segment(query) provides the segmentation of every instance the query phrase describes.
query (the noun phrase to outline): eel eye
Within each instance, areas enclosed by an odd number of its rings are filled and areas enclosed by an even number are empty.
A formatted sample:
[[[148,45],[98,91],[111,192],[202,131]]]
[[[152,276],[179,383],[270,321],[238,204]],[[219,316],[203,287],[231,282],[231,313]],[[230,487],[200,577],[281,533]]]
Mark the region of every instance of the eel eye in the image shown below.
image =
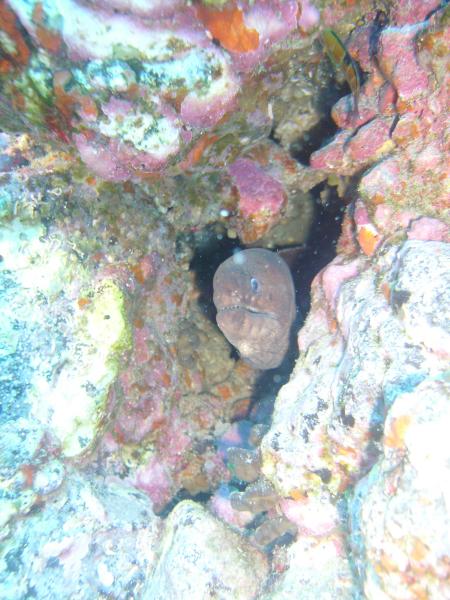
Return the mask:
[[[253,292],[258,292],[260,288],[260,285],[257,279],[255,278],[251,278],[250,282],[251,288]]]

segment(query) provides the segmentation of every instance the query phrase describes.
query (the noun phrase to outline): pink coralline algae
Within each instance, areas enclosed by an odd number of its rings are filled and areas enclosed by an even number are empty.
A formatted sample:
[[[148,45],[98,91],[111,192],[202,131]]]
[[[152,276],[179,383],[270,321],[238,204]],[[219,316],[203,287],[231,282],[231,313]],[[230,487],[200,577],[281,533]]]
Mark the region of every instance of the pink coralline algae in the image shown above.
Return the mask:
[[[171,476],[168,470],[161,462],[159,458],[153,457],[148,464],[138,469],[133,484],[138,488],[144,491],[148,495],[155,506],[163,506],[171,496],[172,492],[171,481]]]
[[[447,178],[448,172],[445,157],[448,151],[446,136],[446,108],[448,104],[448,72],[439,58],[445,50],[445,8],[439,9],[439,3],[430,1],[412,9],[410,2],[399,2],[393,12],[389,26],[382,27],[378,17],[366,26],[356,29],[348,44],[349,51],[368,76],[362,87],[357,111],[353,110],[351,97],[342,98],[333,108],[332,115],[337,125],[342,128],[331,142],[311,155],[311,166],[342,175],[353,175],[372,165],[371,169],[364,174],[359,185],[360,196],[370,207],[371,214],[375,205],[393,205],[401,212],[409,211],[412,219],[420,216],[443,217],[448,206]]]
[[[240,238],[245,242],[251,242],[265,234],[274,223],[278,221],[279,214],[286,203],[286,194],[281,184],[275,179],[266,173],[251,159],[240,158],[229,166],[228,170],[237,189],[239,218],[240,225],[239,230]]]
[[[450,243],[450,227],[441,221],[423,216],[412,223],[407,234],[409,239],[439,241]]]
[[[298,21],[300,29],[303,31],[308,31],[312,29],[318,25],[320,20],[320,14],[318,10],[313,3],[308,0],[304,0],[301,4],[301,15]]]
[[[138,310],[133,322],[133,347],[129,363],[122,369],[116,385],[110,392],[110,410],[113,414],[109,429],[98,448],[98,461],[102,464],[106,463],[114,473],[147,493],[156,509],[161,509],[182,487],[194,494],[208,490],[227,477],[225,461],[211,444],[204,444],[203,439],[213,439],[213,431],[218,421],[236,418],[248,405],[250,394],[250,383],[254,378],[251,369],[229,358],[226,339],[195,309],[196,299],[191,279],[186,270],[178,270],[173,259],[166,256],[165,261],[157,252],[143,257],[131,270],[132,284]]]
[[[229,188],[227,201],[224,206],[229,216],[226,220],[228,227],[237,233],[242,242],[249,245],[257,243],[263,246],[270,246],[302,244],[306,241],[313,215],[312,197],[298,190],[309,190],[319,181],[323,179],[323,175],[313,169],[303,167],[282,148],[269,140],[265,140],[251,148],[242,156],[228,165],[224,185],[225,191]]]
[[[410,239],[446,239],[448,223],[448,171],[445,159],[447,151],[445,108],[448,104],[448,73],[439,57],[444,56],[445,38],[445,10],[438,7],[438,3],[427,3],[426,10],[422,4],[418,13],[426,20],[413,23],[404,3],[399,3],[391,16],[393,25],[383,27],[376,16],[372,23],[356,29],[349,42],[349,51],[369,76],[362,87],[357,112],[353,108],[351,97],[342,98],[333,108],[332,115],[337,125],[342,128],[328,145],[312,154],[311,166],[342,176],[363,172],[358,188],[359,198],[350,211],[350,231],[345,222],[338,248],[351,255],[360,249],[368,256],[372,256],[377,249],[399,231],[407,231]],[[428,221],[420,221],[424,218],[429,219],[430,228],[425,226]]]
[[[59,140],[75,145],[83,161],[95,173],[104,179],[118,181],[161,172],[178,165],[178,171],[193,163],[183,161],[194,148],[200,156],[205,146],[205,134],[216,130],[238,106],[242,85],[249,72],[267,58],[275,44],[296,31],[301,10],[295,0],[244,2],[237,6],[215,8],[198,4],[190,6],[183,2],[141,4],[137,2],[96,3],[66,0],[57,4],[10,0],[10,9],[2,8],[7,21],[1,28],[9,49],[14,45],[20,53],[7,53],[0,72],[8,75],[5,88],[11,107],[21,110],[25,120],[53,132]],[[14,23],[14,13],[38,50],[31,49]],[[248,128],[256,130],[249,117]]]

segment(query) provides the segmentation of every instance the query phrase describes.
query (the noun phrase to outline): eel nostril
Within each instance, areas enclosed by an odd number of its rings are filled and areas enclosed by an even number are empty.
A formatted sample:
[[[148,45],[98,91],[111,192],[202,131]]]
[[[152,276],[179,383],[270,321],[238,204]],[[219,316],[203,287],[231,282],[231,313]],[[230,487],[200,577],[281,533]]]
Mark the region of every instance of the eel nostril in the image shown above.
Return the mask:
[[[253,292],[258,292],[260,288],[260,285],[257,279],[255,278],[251,278],[250,282],[251,288]]]

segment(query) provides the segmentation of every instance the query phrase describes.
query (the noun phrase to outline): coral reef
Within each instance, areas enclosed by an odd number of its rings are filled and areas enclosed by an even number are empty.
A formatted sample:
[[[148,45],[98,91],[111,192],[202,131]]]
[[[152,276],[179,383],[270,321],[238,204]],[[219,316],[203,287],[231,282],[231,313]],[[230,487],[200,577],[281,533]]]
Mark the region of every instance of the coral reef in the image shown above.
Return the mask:
[[[280,393],[275,410],[271,429],[262,443],[263,470],[285,497],[298,489],[311,494],[325,484],[334,494],[344,489],[373,463],[374,458],[379,452],[379,442],[386,409],[400,390],[411,388],[445,370],[447,333],[444,319],[434,324],[431,317],[438,298],[445,298],[448,282],[448,251],[445,244],[439,242],[407,241],[399,246],[392,246],[371,269],[361,258],[339,264],[338,258],[320,274],[314,285],[313,311],[299,335],[301,356],[291,380]],[[319,382],[311,365],[319,359],[330,364]],[[428,281],[426,293],[420,282]],[[297,403],[301,396],[301,411]]]
[[[333,108],[332,117],[341,130],[329,144],[312,154],[311,165],[327,172],[341,175],[353,175],[372,164],[372,168],[364,173],[359,184],[359,193],[372,221],[372,227],[363,227],[357,236],[364,253],[371,255],[379,240],[411,225],[418,217],[448,218],[448,171],[445,157],[448,152],[447,125],[445,114],[448,103],[448,62],[443,58],[447,26],[447,8],[438,9],[440,3],[436,1],[420,5],[420,13],[412,15],[408,2],[399,2],[392,9],[389,26],[381,27],[380,16],[364,27],[356,29],[348,45],[349,51],[367,74],[360,96],[357,111],[353,110],[350,97],[344,97]]]
[[[39,2],[27,3],[20,1],[0,4],[5,24],[1,26],[2,61],[0,71],[0,127],[10,131],[30,131],[41,139],[45,136],[71,155],[71,161],[80,158],[96,176],[109,181],[148,181],[154,184],[152,193],[160,203],[178,211],[186,204],[175,196],[190,196],[189,217],[199,230],[208,220],[217,221],[219,212],[229,235],[239,234],[244,243],[255,242],[283,218],[286,201],[290,202],[290,209],[301,213],[304,226],[297,229],[296,241],[305,242],[312,216],[310,196],[300,194],[293,176],[298,171],[298,179],[306,179],[297,164],[267,140],[274,122],[271,99],[290,75],[296,59],[285,48],[292,46],[300,58],[303,44],[297,37],[297,28],[302,10],[295,0],[244,3],[238,8],[218,7],[175,3],[142,7],[140,3],[97,4],[68,0],[57,6]],[[273,192],[254,199],[251,213],[248,193],[235,193],[242,185],[238,167],[243,164],[253,164],[255,189],[262,189],[270,181]],[[304,73],[303,82],[311,87],[310,76]],[[305,193],[315,184],[314,177],[304,189]],[[198,204],[205,210],[192,214]]]
[[[1,598],[8,600],[33,594],[40,598],[53,597],[76,597],[86,599],[95,595],[112,594],[120,596],[126,588],[134,594],[142,593],[143,585],[153,563],[157,544],[160,534],[161,522],[153,513],[148,498],[137,490],[119,483],[92,477],[86,478],[71,471],[67,476],[63,489],[40,510],[14,525],[14,534],[2,545],[2,575],[0,579]]]
[[[443,393],[448,362],[448,314],[441,307],[438,321],[434,318],[438,304],[449,294],[449,248],[441,242],[408,240],[378,255],[375,263],[360,259],[338,264],[337,259],[318,276],[314,285],[312,311],[299,335],[301,355],[290,381],[280,392],[275,407],[272,426],[262,442],[262,471],[282,496],[293,500],[281,506],[288,518],[295,518],[293,502],[297,503],[303,526],[318,528],[317,536],[329,520],[328,511],[315,511],[315,519],[308,519],[307,504],[316,505],[315,497],[329,489],[331,502],[358,481],[354,498],[349,502],[355,514],[351,535],[360,556],[360,573],[367,597],[400,597],[400,589],[408,589],[412,578],[421,578],[399,563],[396,552],[402,553],[406,563],[410,550],[410,536],[417,536],[417,543],[428,547],[427,536],[422,537],[414,516],[397,522],[396,541],[385,548],[379,541],[385,534],[377,530],[377,539],[372,534],[372,527],[380,528],[385,521],[374,514],[389,514],[397,502],[407,503],[406,496],[419,494],[403,482],[403,470],[418,483],[427,476],[428,469],[423,461],[410,463],[405,450],[407,431],[417,422],[414,438],[431,445],[428,456],[434,446],[429,437],[433,422],[445,423],[449,418],[448,410],[438,402]],[[443,514],[444,492],[441,486],[423,485],[417,503],[423,502],[431,506],[427,522],[443,523],[434,540],[437,545],[443,544],[446,536],[445,518]],[[433,407],[422,420],[411,405],[405,406],[405,397],[414,397],[422,389],[430,390]],[[438,597],[447,574],[435,566],[423,588]],[[436,475],[444,482],[446,475],[440,469],[442,452],[435,462]],[[443,560],[437,549],[433,561]],[[371,555],[365,554],[370,546]]]
[[[112,0],[0,1],[0,594],[1,598],[184,597],[280,600],[287,598],[444,598],[449,596],[448,501],[449,358],[450,220],[448,193],[448,5],[437,0],[351,1],[342,0],[168,1]],[[215,268],[243,246],[305,251],[307,258],[292,274],[300,292],[312,281],[309,315],[296,315],[293,347],[280,370],[260,373],[236,356],[214,322],[211,287]],[[358,98],[345,94],[345,65],[330,65],[319,39],[332,27],[361,72]],[[308,241],[315,214],[324,215],[335,197],[344,217],[334,259],[313,272],[312,252],[331,252],[320,218],[313,226],[319,240]]]
[[[238,120],[246,122],[246,141],[260,137],[271,124],[265,109],[268,97],[260,94],[260,100],[247,106],[238,99],[247,73],[273,53],[274,46],[295,31],[300,10],[295,0],[245,2],[242,7],[212,7],[178,2],[164,7],[135,5],[124,1],[117,6],[69,0],[57,4],[10,0],[2,9],[6,21],[3,30],[6,55],[1,71],[7,74],[4,93],[12,108],[24,112],[24,117],[38,126],[51,129],[63,141],[75,145],[83,161],[99,176],[114,181],[159,172],[177,164],[184,168],[196,162],[207,147],[237,128],[235,118],[223,127],[215,127],[239,106]],[[26,39],[15,20],[16,15],[28,35]]]
[[[314,546],[328,544],[334,498],[346,498],[351,522],[335,516],[335,538],[330,556],[333,579],[325,583],[321,572],[308,571],[311,588],[353,598],[347,554],[341,550],[350,542],[361,592],[366,598],[441,597],[448,594],[446,493],[442,484],[448,477],[442,444],[439,451],[440,427],[449,420],[447,375],[448,361],[449,217],[445,107],[448,103],[448,73],[442,45],[448,33],[448,7],[398,2],[382,25],[380,13],[370,22],[354,31],[347,48],[368,74],[359,99],[359,111],[355,111],[350,97],[342,98],[331,112],[337,125],[343,128],[328,145],[313,153],[310,164],[338,177],[358,175],[358,198],[348,206],[338,246],[338,257],[314,279],[311,312],[299,334],[300,356],[289,383],[280,392],[275,407],[272,425],[261,444],[262,470],[283,499],[279,505],[302,533],[284,558],[283,572],[270,597],[282,597],[293,589],[293,573],[306,567],[309,557],[299,564],[294,549],[305,545],[312,532]]]
[[[159,510],[182,488],[194,495],[217,485],[226,475],[226,467],[214,448],[215,436],[232,419],[244,414],[250,401],[254,371],[230,358],[228,343],[200,310],[189,262],[193,252],[176,236],[174,227],[161,221],[161,211],[133,190],[123,193],[121,203],[111,201],[115,190],[97,188],[54,173],[37,178],[34,168],[3,175],[1,248],[3,397],[2,428],[3,526],[17,513],[24,514],[42,499],[43,492],[34,482],[52,470],[47,496],[64,480],[64,464],[67,459],[96,464],[97,469],[128,481],[147,492]],[[32,161],[35,150],[23,144],[22,152]]]

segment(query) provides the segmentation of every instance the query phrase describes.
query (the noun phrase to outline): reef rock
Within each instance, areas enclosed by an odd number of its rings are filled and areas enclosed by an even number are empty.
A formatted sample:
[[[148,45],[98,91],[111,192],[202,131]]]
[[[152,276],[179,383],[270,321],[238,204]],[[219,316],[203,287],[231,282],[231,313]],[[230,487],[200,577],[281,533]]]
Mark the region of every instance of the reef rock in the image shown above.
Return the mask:
[[[144,6],[131,2],[108,3],[65,0],[56,4],[11,0],[0,7],[3,52],[0,64],[6,117],[1,120],[8,127],[34,127],[51,132],[59,141],[76,148],[84,163],[101,178],[120,181],[151,173],[157,173],[178,164],[181,169],[194,165],[206,148],[234,129],[238,119],[247,142],[264,134],[271,126],[264,89],[257,102],[240,101],[240,93],[248,72],[268,58],[279,43],[295,32],[300,14],[299,6],[295,0],[245,2],[238,6],[211,6],[207,3],[193,5],[183,2]],[[238,107],[243,113],[224,128],[220,126]]]
[[[426,380],[411,389],[399,390],[391,407],[387,413],[382,455],[368,475],[357,484],[350,506],[352,523],[351,542],[364,592],[368,599],[412,597],[444,598],[449,595],[450,572],[448,559],[450,554],[448,535],[450,529],[449,506],[449,453],[447,440],[450,423],[449,406],[450,388],[448,373]]]
[[[331,535],[325,538],[316,538],[312,536],[302,535],[297,541],[293,543],[283,555],[279,551],[274,557],[274,566],[279,569],[280,573],[267,592],[261,596],[261,600],[288,600],[292,598],[299,597],[305,600],[313,600],[317,598],[339,598],[339,600],[352,600],[356,597],[352,577],[352,572],[339,535]]]
[[[176,506],[165,523],[159,559],[143,595],[144,600],[161,600],[169,597],[175,600],[181,600],[189,597],[207,600],[212,597],[223,599],[235,598],[239,600],[256,599],[268,572],[268,565],[266,557],[237,534],[198,504],[186,500]]]
[[[66,172],[68,165],[59,154],[44,153],[26,137],[11,138],[5,150],[29,163],[20,170],[1,174],[0,203],[0,292],[0,358],[2,369],[0,384],[2,407],[0,418],[1,536],[8,535],[8,522],[27,513],[64,483],[66,461],[95,462],[101,471],[124,478],[148,493],[156,507],[162,507],[182,487],[194,493],[206,491],[227,475],[226,466],[214,447],[215,432],[245,410],[250,401],[253,372],[230,358],[228,343],[201,311],[189,263],[192,254],[182,242],[176,250],[175,226],[161,220],[161,209],[146,201],[142,190],[123,191],[120,202],[115,202],[117,190],[106,187],[96,188]],[[182,231],[183,215],[178,215],[177,231]]]
[[[142,592],[142,587],[155,561],[155,544],[159,538],[160,520],[154,516],[149,500],[143,493],[117,482],[102,480],[91,475],[87,477],[71,471],[63,488],[42,509],[15,523],[12,536],[2,544],[0,556],[0,596],[6,600],[22,598],[32,595],[50,600],[75,598],[86,599],[102,595],[122,596],[125,589],[138,597]]]
[[[363,172],[359,185],[359,193],[375,223],[384,235],[392,234],[397,228],[404,228],[420,217],[442,218],[448,222],[448,173],[446,157],[448,151],[446,109],[449,101],[448,88],[449,81],[448,56],[444,49],[448,35],[448,7],[441,7],[437,0],[425,3],[400,1],[392,8],[391,15],[380,12],[366,27],[356,28],[348,44],[348,50],[368,75],[358,100],[358,110],[354,110],[351,96],[344,97],[333,107],[332,116],[337,126],[341,128],[331,142],[311,155],[311,166],[340,175],[354,175],[371,166],[370,170]],[[373,252],[374,245],[369,243],[362,251]]]
[[[346,262],[336,258],[317,278],[313,286],[313,309],[299,335],[300,357],[290,381],[280,392],[275,407],[271,429],[262,442],[263,471],[283,495],[288,496],[298,490],[311,493],[325,485],[334,492],[342,491],[370,467],[379,452],[385,413],[397,394],[444,372],[448,361],[449,335],[449,313],[445,299],[449,293],[449,246],[440,242],[406,241],[403,245],[392,247],[373,264],[359,258]],[[437,308],[443,300],[438,321],[434,317]]]
[[[262,471],[282,496],[291,499],[280,503],[283,511],[305,531],[311,531],[320,538],[326,535],[330,518],[328,511],[307,512],[308,504],[316,505],[312,499],[327,490],[338,497],[347,489],[352,515],[350,538],[355,547],[362,584],[367,598],[399,598],[408,592],[438,597],[448,595],[448,521],[445,484],[449,477],[443,435],[450,422],[448,398],[450,247],[443,242],[407,240],[402,244],[385,250],[372,259],[335,259],[314,281],[312,311],[299,335],[300,356],[290,382],[282,388],[276,401],[272,426],[262,442]],[[424,568],[429,575],[423,579]]]

